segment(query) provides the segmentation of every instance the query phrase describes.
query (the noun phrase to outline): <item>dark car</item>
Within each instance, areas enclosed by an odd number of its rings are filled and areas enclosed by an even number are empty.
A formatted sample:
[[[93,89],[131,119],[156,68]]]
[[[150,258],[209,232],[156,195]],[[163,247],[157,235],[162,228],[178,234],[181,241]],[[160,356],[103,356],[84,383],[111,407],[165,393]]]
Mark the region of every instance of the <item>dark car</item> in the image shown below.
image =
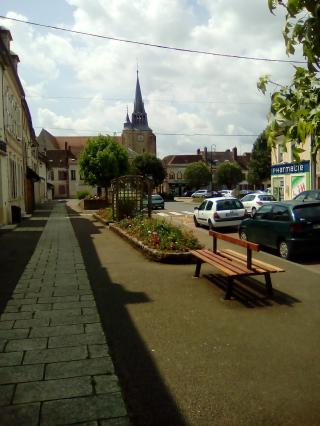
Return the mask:
[[[295,196],[293,199],[299,201],[308,201],[319,200],[320,202],[320,190],[306,190],[308,191],[304,191]]]
[[[223,194],[221,192],[215,191],[208,191],[207,196],[206,194],[205,198],[212,198],[223,197]]]
[[[152,194],[151,197],[151,205],[152,209],[158,209],[156,208],[164,209],[164,205],[165,203],[163,197],[158,194]],[[148,199],[146,195],[143,200],[143,206],[146,207],[148,206]]]
[[[183,194],[184,197],[191,197],[192,195],[195,191],[193,190],[186,190]]]
[[[320,201],[302,202],[294,200],[290,201],[274,202],[261,206],[253,216],[242,221],[239,228],[239,236],[241,239],[251,241],[267,247],[277,249],[279,254],[283,258],[288,259],[296,256],[296,254],[305,252],[308,250],[319,250],[320,242]]]

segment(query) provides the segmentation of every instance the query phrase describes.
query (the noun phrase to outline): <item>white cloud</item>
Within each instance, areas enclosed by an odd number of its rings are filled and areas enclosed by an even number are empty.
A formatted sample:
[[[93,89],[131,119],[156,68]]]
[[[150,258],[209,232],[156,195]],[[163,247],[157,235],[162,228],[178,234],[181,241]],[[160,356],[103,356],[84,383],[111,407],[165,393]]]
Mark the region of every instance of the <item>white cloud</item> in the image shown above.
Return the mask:
[[[126,111],[127,104],[131,114],[135,87],[135,73],[138,61],[141,86],[150,127],[158,133],[185,133],[185,136],[157,136],[157,147],[159,156],[177,153],[195,153],[197,148],[216,144],[218,151],[237,146],[241,152],[250,150],[256,137],[214,137],[213,134],[258,134],[264,129],[270,99],[257,91],[256,83],[260,75],[269,73],[276,82],[287,83],[293,72],[290,64],[232,59],[152,48],[91,37],[81,36],[6,21],[1,24],[10,27],[14,39],[13,48],[21,58],[20,72],[29,95],[90,98],[71,102],[64,99],[29,99],[34,125],[47,128],[56,134],[71,133],[80,133],[89,130],[121,131]],[[264,1],[250,0],[161,0],[137,0],[130,2],[123,0],[98,0],[94,2],[83,0],[65,0],[72,8],[73,15],[64,20],[72,23],[72,28],[79,31],[145,42],[244,56],[286,59],[284,44],[281,33],[284,20],[280,13],[275,17],[270,14]],[[58,25],[56,16],[44,16],[42,22]],[[11,11],[8,16],[26,20],[28,18],[17,11]],[[195,133],[204,133],[212,136],[188,136]]]

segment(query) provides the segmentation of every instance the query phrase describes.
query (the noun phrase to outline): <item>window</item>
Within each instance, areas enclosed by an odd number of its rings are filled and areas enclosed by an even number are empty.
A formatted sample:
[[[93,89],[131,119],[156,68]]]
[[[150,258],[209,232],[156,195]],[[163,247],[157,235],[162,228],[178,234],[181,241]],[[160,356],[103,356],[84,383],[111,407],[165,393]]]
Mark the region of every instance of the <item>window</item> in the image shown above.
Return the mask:
[[[49,173],[49,179],[53,181],[54,179],[54,170],[50,170]]]
[[[72,181],[76,180],[76,170],[71,170],[71,180],[74,180]]]
[[[9,160],[10,174],[10,186],[11,198],[14,199],[17,197],[17,173],[16,164],[14,160],[12,159]]]
[[[59,185],[59,194],[61,195],[65,195],[66,193],[66,189],[64,185]]]
[[[290,218],[288,210],[285,206],[279,206],[275,205],[273,209],[273,220],[280,221],[289,221]]]
[[[255,196],[256,195],[249,195],[245,196],[242,200],[243,201],[250,201],[254,200]]]
[[[261,206],[254,216],[255,219],[270,219],[272,214],[271,212],[272,210],[272,205],[270,204],[265,205]]]
[[[174,172],[170,172],[169,175],[169,179],[175,179],[175,173]]]
[[[205,202],[202,202],[198,209],[199,210],[205,210],[205,209],[207,202],[208,201],[203,201]]]
[[[212,201],[208,201],[206,206],[205,209],[206,210],[208,211],[212,209],[213,203]]]
[[[282,144],[278,144],[278,163],[279,163],[283,162],[283,156],[284,148]]]
[[[182,174],[179,170],[179,172],[177,172],[177,179],[182,179]]]
[[[59,170],[58,173],[58,180],[67,180],[67,172],[64,170]]]

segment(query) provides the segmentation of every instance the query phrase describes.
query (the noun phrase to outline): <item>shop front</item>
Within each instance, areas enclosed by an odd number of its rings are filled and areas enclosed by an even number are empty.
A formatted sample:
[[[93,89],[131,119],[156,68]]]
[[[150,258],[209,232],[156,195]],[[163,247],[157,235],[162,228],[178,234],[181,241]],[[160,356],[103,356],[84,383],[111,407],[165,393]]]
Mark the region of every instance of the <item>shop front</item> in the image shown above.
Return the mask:
[[[278,201],[285,200],[290,200],[298,194],[303,191],[311,189],[311,184],[310,161],[303,161],[299,162],[276,164],[271,167],[271,178],[272,192],[274,196]]]

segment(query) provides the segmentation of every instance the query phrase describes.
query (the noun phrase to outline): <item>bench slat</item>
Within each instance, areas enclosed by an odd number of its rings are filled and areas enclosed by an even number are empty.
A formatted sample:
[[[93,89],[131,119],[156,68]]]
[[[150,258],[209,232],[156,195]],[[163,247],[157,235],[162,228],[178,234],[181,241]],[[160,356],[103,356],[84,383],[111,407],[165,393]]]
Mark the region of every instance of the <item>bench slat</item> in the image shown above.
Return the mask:
[[[253,265],[256,266],[260,267],[266,270],[266,272],[284,272],[284,270],[283,269],[270,264],[256,259],[255,258],[252,262]],[[233,257],[245,262],[246,262],[246,256],[233,250],[229,249],[223,249],[218,251],[222,253],[223,254],[231,254]]]
[[[253,243],[245,240],[241,240],[231,236],[214,231],[209,230],[209,235],[215,238],[236,244],[243,247],[248,248],[254,251],[259,251],[259,244]]]
[[[210,262],[210,260],[205,256],[195,251],[191,251],[192,254],[203,261],[203,262],[216,266],[216,268],[220,270],[228,276],[236,276],[238,275],[236,272],[230,271],[230,269],[220,264],[218,266],[216,263]]]
[[[219,253],[214,253],[211,251],[207,249],[203,249],[203,252],[207,255],[209,259],[215,259],[212,261],[217,262],[219,262],[226,265],[231,269],[236,272],[241,274],[243,273],[247,273],[245,274],[252,272],[247,267],[240,262],[236,261],[236,262],[232,261],[232,259],[228,259],[227,257],[219,255]]]
[[[212,265],[221,270],[229,276],[242,276],[260,273],[249,269],[243,263],[239,262],[235,262],[229,259],[218,254],[216,254],[208,250],[204,249],[202,250],[192,250],[191,253],[195,256],[199,258],[204,262]]]

